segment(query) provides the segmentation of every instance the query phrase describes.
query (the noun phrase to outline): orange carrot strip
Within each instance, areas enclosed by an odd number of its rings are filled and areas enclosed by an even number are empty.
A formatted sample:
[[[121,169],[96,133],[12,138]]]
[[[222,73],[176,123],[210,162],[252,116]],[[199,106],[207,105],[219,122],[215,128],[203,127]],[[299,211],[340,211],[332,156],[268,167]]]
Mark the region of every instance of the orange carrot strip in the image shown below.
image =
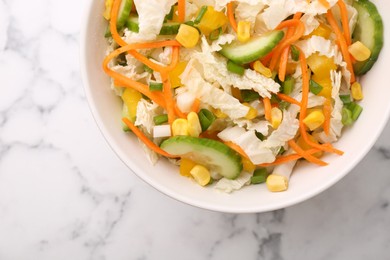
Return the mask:
[[[289,96],[282,93],[277,93],[278,98],[282,100],[290,103],[293,104],[300,106],[301,106],[301,103],[295,99]]]
[[[320,3],[327,9],[331,8],[330,7],[329,1],[328,3],[326,0],[319,0]]]
[[[256,166],[265,167],[274,166],[297,160],[302,158],[302,155],[298,154],[292,154],[288,155],[282,156],[277,157],[275,161],[271,163],[264,163]],[[305,151],[306,153],[311,155],[320,151],[321,150],[315,149],[310,149]]]
[[[330,123],[332,108],[331,100],[327,98],[323,106],[323,112],[325,119],[324,123],[323,124],[323,128],[326,135],[328,136],[330,132]]]
[[[321,166],[325,166],[329,164],[315,157],[314,156],[307,153],[300,147],[297,144],[294,140],[289,140],[288,143],[290,147],[291,148],[298,154],[300,155],[308,161],[312,163],[314,163]]]
[[[179,21],[183,23],[185,20],[185,9],[186,5],[185,0],[178,0],[178,15]]]
[[[342,25],[343,29],[344,37],[348,46],[351,45],[352,40],[351,39],[348,17],[348,12],[345,4],[343,0],[339,0],[337,3],[340,9]]]
[[[179,156],[172,155],[166,152],[159,147],[145,136],[145,134],[136,127],[131,121],[126,118],[121,119],[145,145],[155,152],[163,156],[170,158],[179,158]]]
[[[232,142],[228,141],[229,142],[222,142],[226,145],[238,153],[242,156],[248,159],[249,159],[248,155],[245,152],[241,147],[236,144]]]
[[[200,101],[197,97],[194,101],[194,102],[191,107],[191,111],[197,113],[199,112],[200,105]]]
[[[333,15],[331,11],[329,9],[326,15],[328,21],[333,30],[336,34],[341,50],[343,57],[347,64],[347,67],[351,74],[351,83],[355,82],[355,76],[352,63],[348,49],[348,47],[345,39],[343,34],[341,32]]]
[[[174,108],[174,109],[177,116],[181,118],[187,118],[187,114],[182,112],[177,106],[176,104]]]
[[[265,118],[267,121],[271,121],[272,117],[271,111],[272,109],[270,98],[266,98],[268,97],[264,98],[263,99],[264,108],[265,112]]]
[[[227,13],[230,24],[235,32],[237,32],[237,23],[235,19],[233,8],[233,3],[231,2],[230,1],[227,5]]]
[[[165,73],[161,73],[161,77],[163,82],[163,90],[164,98],[166,102],[166,108],[168,116],[168,121],[171,126],[176,117],[175,108],[176,103],[174,99],[173,100],[172,89],[171,84],[168,75]]]

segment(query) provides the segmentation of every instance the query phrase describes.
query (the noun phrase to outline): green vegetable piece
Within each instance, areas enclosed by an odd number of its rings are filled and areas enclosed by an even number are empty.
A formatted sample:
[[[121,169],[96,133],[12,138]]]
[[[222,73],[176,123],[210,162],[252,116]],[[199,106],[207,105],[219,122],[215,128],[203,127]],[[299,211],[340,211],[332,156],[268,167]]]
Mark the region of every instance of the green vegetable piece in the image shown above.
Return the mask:
[[[167,122],[168,122],[168,115],[166,114],[162,114],[164,115],[158,115],[153,118],[153,120],[156,126],[157,125],[161,125]]]
[[[206,109],[201,109],[198,114],[199,120],[201,125],[202,131],[206,131],[215,120],[215,118],[214,114],[210,111]]]
[[[287,76],[284,82],[282,82],[282,88],[281,92],[287,95],[291,94],[294,88],[295,83],[295,79],[292,77],[291,76]]]
[[[245,72],[245,68],[235,63],[234,62],[229,60],[227,63],[227,67],[228,71],[233,72],[231,73],[235,73],[242,76]]]
[[[349,126],[353,124],[352,113],[348,108],[344,107],[343,106],[342,113],[342,124],[345,126]]]
[[[290,106],[291,104],[285,101],[281,101],[279,104],[279,109],[283,110],[287,110]]]
[[[111,30],[110,29],[110,25],[108,24],[105,31],[104,37],[107,38],[112,37]]]
[[[357,9],[358,15],[358,19],[352,38],[353,38],[353,42],[358,41],[362,42],[363,44],[371,50],[371,55],[369,59],[365,61],[359,62],[354,63],[354,71],[356,75],[362,75],[369,71],[377,60],[382,49],[384,40],[383,29],[383,22],[381,17],[375,5],[371,2],[367,0],[359,0],[357,1],[353,1],[353,7]]]
[[[231,43],[223,46],[219,53],[238,64],[246,64],[254,61],[265,56],[271,52],[279,42],[283,39],[284,35],[284,31],[273,31],[256,37],[252,37],[248,42],[244,43],[237,41]]]
[[[255,134],[258,139],[262,141],[265,139],[265,136],[261,133],[255,130]]]
[[[180,23],[172,22],[165,22],[163,24],[159,34],[162,35],[172,35],[177,34],[180,26]],[[131,14],[128,18],[126,23],[126,27],[131,31],[134,32],[139,33],[139,19],[137,15],[133,14]]]
[[[166,15],[165,20],[165,21],[170,20],[174,19],[173,18],[174,12],[174,5],[173,5],[170,10],[170,12]]]
[[[204,165],[207,168],[218,173],[228,179],[236,179],[242,171],[243,167],[241,156],[236,152],[221,142],[205,138],[199,138],[188,136],[174,136],[162,142],[161,149],[173,155],[175,155],[192,160],[198,164]]]
[[[339,96],[344,105],[349,104],[352,102],[351,96],[348,94],[344,95],[341,95]]]
[[[131,117],[129,113],[129,110],[125,102],[124,101],[122,108],[122,118],[126,118],[132,122],[134,123],[136,119],[135,117]],[[122,130],[125,132],[130,132],[131,130],[123,121],[122,123]]]
[[[317,95],[322,91],[323,87],[319,84],[313,80],[310,80],[310,92],[311,92],[316,95]]]
[[[211,32],[209,36],[209,39],[212,41],[219,39],[219,38],[222,33],[222,27],[219,27],[219,28]]]
[[[145,72],[152,73],[153,73],[153,70],[149,67],[146,65],[144,65],[144,68]]]
[[[241,93],[241,97],[244,102],[251,102],[255,100],[257,100],[261,97],[260,96],[257,91],[251,90],[242,90],[240,91]]]
[[[133,0],[122,0],[121,4],[119,8],[118,16],[117,21],[117,28],[118,30],[122,30],[126,23],[128,18],[130,15],[132,8],[133,4]]]
[[[354,102],[350,102],[352,103],[348,104],[347,108],[351,111],[352,115],[352,120],[355,121],[358,119],[363,110],[363,108],[358,104]]]
[[[207,11],[208,7],[205,5],[203,6],[202,6],[197,17],[195,18],[194,23],[195,24],[199,24],[201,21],[203,17]]]
[[[251,178],[251,184],[260,184],[265,182],[268,176],[268,172],[267,172],[266,168],[260,168],[255,170],[252,177]]]
[[[150,82],[149,85],[149,90],[152,91],[162,91],[163,89],[163,83],[157,82]]]
[[[291,47],[291,56],[294,61],[298,61],[299,59],[300,52],[293,44]]]

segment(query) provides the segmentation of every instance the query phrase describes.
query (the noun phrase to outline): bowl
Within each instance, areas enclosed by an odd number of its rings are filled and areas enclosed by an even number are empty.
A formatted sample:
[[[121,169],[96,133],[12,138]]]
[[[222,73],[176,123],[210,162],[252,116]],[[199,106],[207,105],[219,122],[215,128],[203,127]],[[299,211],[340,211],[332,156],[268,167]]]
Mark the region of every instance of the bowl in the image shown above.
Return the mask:
[[[288,190],[280,193],[272,193],[268,191],[265,185],[252,185],[230,194],[222,193],[213,188],[203,188],[187,178],[180,176],[178,172],[178,167],[163,159],[154,166],[150,164],[135,136],[122,131],[121,124],[121,100],[111,91],[109,77],[102,71],[102,62],[105,55],[107,44],[104,34],[106,23],[102,17],[104,1],[95,1],[91,0],[87,5],[81,36],[81,67],[86,96],[96,122],[106,140],[113,150],[126,165],[140,178],[161,192],[179,201],[202,208],[216,211],[236,213],[264,212],[284,208],[308,199],[325,190],[337,182],[353,169],[371,148],[383,129],[390,113],[390,88],[386,86],[388,81],[387,75],[390,64],[389,45],[385,44],[379,59],[371,71],[365,76],[361,78],[365,96],[361,104],[365,108],[359,119],[353,126],[344,130],[342,138],[334,145],[345,152],[344,156],[328,155],[323,159],[330,164],[324,167],[301,163],[295,168]],[[390,28],[390,16],[384,15],[390,12],[390,2],[376,0],[375,3],[383,16],[385,28]],[[389,30],[385,30],[385,40],[390,39]]]

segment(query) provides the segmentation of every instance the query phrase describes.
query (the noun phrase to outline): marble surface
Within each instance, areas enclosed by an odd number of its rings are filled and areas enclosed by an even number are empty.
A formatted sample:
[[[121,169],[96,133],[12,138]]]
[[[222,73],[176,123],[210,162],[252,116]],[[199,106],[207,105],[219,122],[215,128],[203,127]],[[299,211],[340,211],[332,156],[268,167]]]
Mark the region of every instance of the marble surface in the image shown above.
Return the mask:
[[[153,259],[270,259],[275,260],[300,259],[389,259],[390,233],[390,124],[386,128],[378,142],[366,157],[347,177],[331,188],[310,200],[289,208],[268,213],[236,215],[212,212],[185,205],[163,195],[141,181],[118,159],[105,142],[92,117],[85,99],[79,72],[78,44],[83,0],[0,0],[0,260],[38,259],[43,260],[88,259],[92,260]]]

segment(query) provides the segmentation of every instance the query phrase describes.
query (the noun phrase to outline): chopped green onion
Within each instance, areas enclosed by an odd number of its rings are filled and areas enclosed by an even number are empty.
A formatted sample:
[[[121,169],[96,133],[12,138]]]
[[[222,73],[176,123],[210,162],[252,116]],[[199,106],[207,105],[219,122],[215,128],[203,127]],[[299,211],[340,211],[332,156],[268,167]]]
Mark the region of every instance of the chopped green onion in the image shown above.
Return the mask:
[[[352,117],[351,115],[353,121],[356,121],[359,117],[361,113],[363,110],[363,108],[358,104],[354,102],[351,102],[347,107],[351,112],[352,113]]]
[[[194,22],[195,24],[199,24],[200,23],[208,8],[206,5],[204,6],[202,6],[197,17],[195,18]]]
[[[341,95],[339,96],[344,105],[349,104],[352,102],[351,96],[348,94],[346,95]]]
[[[217,40],[220,36],[222,33],[222,27],[219,27],[219,28],[215,30],[210,33],[209,38],[212,41]]]
[[[294,61],[298,61],[299,59],[300,52],[293,44],[291,47],[291,56]]]
[[[277,96],[276,94],[272,94],[271,97],[270,102],[271,100],[271,104],[279,104],[281,101]]]
[[[281,155],[286,151],[284,147],[282,146],[281,146],[279,151],[278,154],[279,155]]]
[[[166,114],[162,114],[164,115],[158,115],[153,118],[153,120],[155,124],[156,125],[160,125],[165,123],[168,122],[168,115]]]
[[[281,92],[287,95],[291,94],[293,90],[295,83],[295,79],[293,77],[289,76],[287,76],[287,77],[283,83],[282,84],[282,90]]]
[[[173,18],[174,12],[174,4],[171,8],[170,12],[165,16],[165,21],[170,20],[174,19]]]
[[[233,72],[231,73],[235,73],[242,76],[245,72],[245,68],[237,64],[230,60],[227,63],[227,67],[228,71]]]
[[[342,123],[344,126],[348,126],[352,124],[353,123],[352,114],[352,113],[348,108],[344,107],[343,106],[342,113]]]
[[[255,134],[258,139],[262,141],[265,139],[264,135],[261,133],[255,130]]]
[[[279,109],[284,110],[288,109],[291,104],[285,101],[281,101],[279,104]]]
[[[311,92],[316,95],[317,95],[322,91],[323,87],[319,84],[313,80],[310,80],[310,92]]]
[[[266,180],[268,176],[268,172],[267,172],[266,168],[260,168],[255,170],[252,177],[251,178],[251,184],[257,184],[264,183]]]
[[[258,100],[260,98],[260,94],[259,96],[258,92],[251,90],[243,90],[239,91],[241,92],[241,97],[244,102],[251,102],[255,100]]]
[[[144,68],[145,72],[152,73],[153,73],[153,70],[149,67],[146,65],[144,65]]]
[[[215,118],[214,114],[210,111],[206,109],[201,109],[198,114],[199,120],[202,130],[202,131],[206,131],[215,120]]]
[[[163,89],[163,84],[159,82],[150,82],[149,85],[149,90],[152,91],[162,91]]]

